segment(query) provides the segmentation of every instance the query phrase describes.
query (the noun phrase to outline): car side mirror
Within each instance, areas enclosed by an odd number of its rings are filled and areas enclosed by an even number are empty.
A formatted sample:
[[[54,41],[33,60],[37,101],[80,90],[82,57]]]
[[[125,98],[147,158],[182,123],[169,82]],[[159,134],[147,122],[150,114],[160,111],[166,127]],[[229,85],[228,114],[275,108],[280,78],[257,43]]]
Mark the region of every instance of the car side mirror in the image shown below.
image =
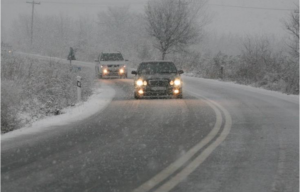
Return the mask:
[[[137,75],[137,71],[132,71],[131,74]]]
[[[178,70],[178,74],[183,74],[185,72],[182,70]]]
[[[125,59],[125,61],[128,61],[128,59]]]

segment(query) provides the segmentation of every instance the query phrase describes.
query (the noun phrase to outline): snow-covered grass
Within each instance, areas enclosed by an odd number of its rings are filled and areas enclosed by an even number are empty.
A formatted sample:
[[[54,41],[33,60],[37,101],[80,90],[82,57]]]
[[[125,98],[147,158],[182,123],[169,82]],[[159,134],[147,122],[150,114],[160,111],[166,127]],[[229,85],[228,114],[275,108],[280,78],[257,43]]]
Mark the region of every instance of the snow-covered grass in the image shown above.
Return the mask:
[[[115,92],[112,88],[102,85],[101,87],[94,90],[94,94],[85,102],[76,104],[75,106],[63,109],[63,114],[56,116],[52,116],[41,119],[35,122],[31,125],[6,133],[1,136],[2,141],[10,139],[14,139],[21,136],[26,135],[34,134],[38,132],[42,132],[46,130],[58,128],[56,126],[64,125],[76,122],[84,119],[98,112],[106,107],[110,102],[114,96]]]
[[[193,74],[185,74],[184,76],[183,74],[183,79],[186,79],[201,83],[204,83],[210,85],[215,85],[221,87],[225,87],[237,89],[243,91],[245,91],[263,95],[271,97],[275,97],[275,98],[287,101],[292,102],[296,104],[299,104],[299,95],[289,95],[277,91],[267,90],[260,87],[254,87],[250,85],[244,85],[238,84],[235,82],[227,82],[219,80],[213,79],[207,79],[194,76],[191,75]]]
[[[28,53],[17,51],[15,51],[14,54],[24,56],[22,57],[27,57],[34,58],[45,61],[49,61],[56,62],[63,64],[69,65],[69,60],[62,58],[50,56],[48,56],[37,54]],[[88,67],[94,70],[95,64],[91,62],[87,62],[74,60],[73,59],[72,64],[73,66]]]
[[[240,82],[236,81],[233,79],[222,79],[218,78],[218,79],[205,78],[201,73],[193,72],[187,72],[189,73],[185,73],[184,76],[189,77],[202,78],[204,79],[218,81],[226,83],[236,84],[236,85],[238,84],[245,87],[252,87],[254,88],[266,90],[273,93],[280,93],[286,95],[292,95],[284,90],[286,90],[285,87],[287,86],[285,82],[281,81],[277,82],[269,82],[265,85],[261,85],[258,83],[254,83],[248,84],[244,82]],[[297,92],[296,94],[292,94],[293,95],[298,95]]]
[[[94,84],[94,72],[93,68],[87,67],[81,67],[81,70],[71,70],[70,65],[65,61],[61,61],[54,59],[50,59],[35,57],[31,55],[13,54],[4,53],[1,57],[2,61],[1,79],[2,83],[1,100],[2,98],[1,106],[2,110],[1,117],[1,132],[4,133],[22,127],[26,124],[31,123],[47,116],[52,116],[59,113],[59,110],[75,104],[76,102],[76,78],[78,75],[82,77],[82,97],[84,101],[92,94],[92,87]]]

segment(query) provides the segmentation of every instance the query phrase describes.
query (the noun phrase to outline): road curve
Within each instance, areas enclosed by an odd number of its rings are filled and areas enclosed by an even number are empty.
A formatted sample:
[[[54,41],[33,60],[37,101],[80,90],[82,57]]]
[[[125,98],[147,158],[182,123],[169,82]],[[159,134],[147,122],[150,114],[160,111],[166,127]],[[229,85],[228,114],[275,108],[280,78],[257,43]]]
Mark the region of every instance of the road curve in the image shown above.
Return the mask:
[[[83,121],[60,127],[54,131],[39,133],[19,140],[17,145],[13,147],[5,147],[13,144],[2,142],[2,158],[1,173],[2,191],[115,191],[125,192],[130,191],[226,191],[230,192],[251,191],[261,192],[288,191],[295,191],[299,189],[299,100],[262,91],[256,92],[251,89],[245,89],[240,86],[208,80],[184,77],[184,99],[167,99],[133,100],[133,92],[132,79],[124,80],[99,80],[115,89],[116,93],[115,97],[106,109]]]

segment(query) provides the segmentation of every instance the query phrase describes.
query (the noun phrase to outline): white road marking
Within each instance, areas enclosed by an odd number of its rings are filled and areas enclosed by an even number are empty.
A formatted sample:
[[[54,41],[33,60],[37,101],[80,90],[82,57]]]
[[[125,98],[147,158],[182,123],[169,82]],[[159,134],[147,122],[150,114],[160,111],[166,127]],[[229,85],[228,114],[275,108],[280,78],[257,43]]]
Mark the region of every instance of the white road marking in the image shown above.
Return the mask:
[[[213,129],[211,131],[204,139],[192,148],[185,154],[166,168],[159,173],[148,181],[146,182],[132,192],[146,192],[150,190],[171,175],[181,167],[189,160],[200,150],[214,138],[217,134],[221,128],[222,122],[222,116],[220,111],[215,105],[212,101],[211,101],[207,99],[203,101],[206,102],[214,111],[216,115],[216,122]],[[166,187],[163,184],[164,189],[168,189],[168,188],[172,189],[173,187],[169,188],[171,187],[169,186],[174,186],[178,184],[183,178],[183,174],[178,175],[181,178],[177,178],[178,173],[176,176],[177,176],[175,180],[173,179],[170,180],[171,183],[167,182],[166,185],[170,187]],[[207,147],[211,149],[212,149],[216,148],[216,144],[212,146],[214,147]],[[206,152],[204,153],[208,156],[211,152],[209,154]],[[194,162],[192,166],[196,168],[194,164],[196,164]],[[193,169],[189,168],[188,170],[192,171]],[[231,119],[229,113],[229,119]],[[161,189],[157,191],[162,191]],[[162,190],[166,192],[167,190]],[[216,143],[215,141],[213,144]]]
[[[186,167],[181,171],[161,186],[156,190],[154,191],[157,192],[167,192],[174,188],[175,186],[181,182],[198,167],[202,164],[211,153],[223,142],[228,135],[230,131],[232,124],[232,120],[230,115],[228,111],[217,103],[206,98],[207,100],[215,105],[221,109],[225,116],[225,125],[223,130],[219,137],[210,145],[195,159]],[[191,92],[189,92],[196,96],[200,96],[198,94]]]

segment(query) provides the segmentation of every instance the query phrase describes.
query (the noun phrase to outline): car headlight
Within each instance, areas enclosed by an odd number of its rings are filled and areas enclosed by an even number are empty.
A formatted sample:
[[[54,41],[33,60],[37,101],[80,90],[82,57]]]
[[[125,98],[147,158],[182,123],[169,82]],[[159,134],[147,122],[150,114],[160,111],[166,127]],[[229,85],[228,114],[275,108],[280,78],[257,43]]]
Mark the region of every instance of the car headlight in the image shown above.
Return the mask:
[[[109,70],[105,69],[103,71],[104,74],[108,73],[108,71]]]
[[[137,86],[142,86],[143,85],[143,81],[141,80],[137,80],[136,83]]]
[[[138,86],[142,86],[142,85],[146,86],[147,85],[147,81],[144,81],[140,79],[136,81],[136,85]]]
[[[176,86],[180,86],[181,84],[181,80],[180,79],[176,79],[174,82],[175,87]]]
[[[175,94],[179,94],[180,91],[178,89],[174,89],[176,90],[173,90],[174,95]]]
[[[124,69],[120,69],[119,71],[121,74],[124,73]]]

